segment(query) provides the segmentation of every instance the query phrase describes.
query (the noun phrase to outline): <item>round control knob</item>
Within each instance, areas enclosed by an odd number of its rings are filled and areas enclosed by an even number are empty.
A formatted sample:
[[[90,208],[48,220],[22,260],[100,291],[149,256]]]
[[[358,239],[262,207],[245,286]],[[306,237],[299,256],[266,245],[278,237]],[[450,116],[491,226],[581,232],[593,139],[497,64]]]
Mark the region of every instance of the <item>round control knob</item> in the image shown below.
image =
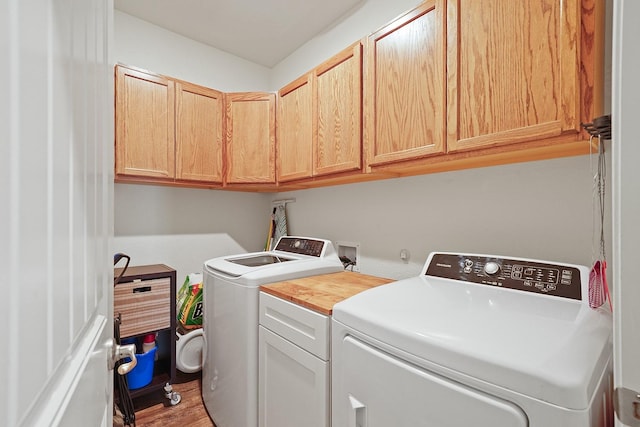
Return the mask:
[[[294,243],[294,247],[297,248],[299,248],[301,246],[301,242],[300,240],[296,240]]]
[[[485,264],[484,269],[485,273],[489,275],[493,275],[497,274],[500,270],[500,266],[498,263],[490,261]]]

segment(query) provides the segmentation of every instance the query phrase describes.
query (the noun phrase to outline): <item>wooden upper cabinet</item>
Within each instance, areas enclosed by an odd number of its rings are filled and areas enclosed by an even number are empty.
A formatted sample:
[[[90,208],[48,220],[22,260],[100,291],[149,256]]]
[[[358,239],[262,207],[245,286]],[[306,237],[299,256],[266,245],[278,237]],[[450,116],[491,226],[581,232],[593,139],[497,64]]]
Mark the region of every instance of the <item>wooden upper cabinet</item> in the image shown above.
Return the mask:
[[[212,182],[222,183],[223,177],[222,159],[223,155],[223,123],[224,111],[223,94],[215,90],[184,82],[176,82],[176,179],[181,180]]]
[[[314,148],[313,175],[321,175],[362,169],[362,134],[361,130],[362,114],[362,44],[357,42],[321,65],[314,70],[315,83],[313,108],[314,127]]]
[[[479,148],[553,137],[565,132],[578,133],[580,118],[580,68],[581,0],[495,0],[491,1],[449,0],[447,4],[448,116],[447,144],[449,151]]]
[[[410,159],[414,159],[444,152],[445,132],[445,69],[444,0],[426,1],[368,37],[365,52],[365,87],[364,91],[365,117],[365,130],[364,145],[367,152],[367,165],[372,166]]]
[[[174,128],[175,119],[174,110],[174,82],[162,76],[118,66],[116,70],[116,129],[115,174],[159,178],[171,178],[175,177]]]
[[[604,2],[592,0],[427,0],[380,29],[347,48],[278,91],[276,128],[276,94],[263,92],[223,93],[126,66],[116,67],[116,180],[122,182],[150,182],[174,185],[220,187],[260,191],[301,188],[543,159],[588,153],[593,148],[579,124],[589,122],[602,113]]]
[[[279,91],[277,158],[278,182],[284,182],[350,171],[361,171],[362,163],[362,44],[358,42],[339,53],[307,74],[292,82]]]
[[[312,149],[314,129],[312,115],[313,109],[312,105],[313,95],[311,74],[307,74],[279,90],[277,122],[277,169],[278,182],[282,182],[311,177],[312,173]]]
[[[254,184],[258,183],[275,184],[275,93],[249,92],[247,93],[225,93],[226,115],[226,157],[227,169],[226,182],[230,184],[239,183]]]

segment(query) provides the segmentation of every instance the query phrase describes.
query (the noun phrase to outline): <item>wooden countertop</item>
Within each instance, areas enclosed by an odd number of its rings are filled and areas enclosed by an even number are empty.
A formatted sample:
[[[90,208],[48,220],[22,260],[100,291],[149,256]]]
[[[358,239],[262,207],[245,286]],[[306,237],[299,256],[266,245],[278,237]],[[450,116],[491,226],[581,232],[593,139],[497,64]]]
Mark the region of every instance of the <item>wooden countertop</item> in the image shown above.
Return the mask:
[[[284,281],[260,286],[260,290],[275,296],[329,316],[332,314],[333,306],[343,300],[367,289],[394,281],[394,280],[352,272],[345,271],[341,272]]]

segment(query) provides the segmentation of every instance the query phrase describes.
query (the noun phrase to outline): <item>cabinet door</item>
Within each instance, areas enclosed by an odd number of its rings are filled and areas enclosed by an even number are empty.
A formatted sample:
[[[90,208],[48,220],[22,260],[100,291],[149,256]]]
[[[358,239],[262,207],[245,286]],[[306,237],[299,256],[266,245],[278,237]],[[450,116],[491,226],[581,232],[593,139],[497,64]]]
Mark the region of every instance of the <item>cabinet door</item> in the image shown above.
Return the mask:
[[[223,148],[223,94],[215,90],[183,82],[176,82],[176,179],[218,183],[222,184],[223,172],[222,168]]]
[[[225,96],[227,118],[226,129],[226,154],[228,171],[226,181],[228,183],[275,183],[275,93],[252,93],[230,93]]]
[[[315,70],[316,81],[314,107],[315,127],[314,142],[314,175],[320,175],[361,169],[361,155],[362,79],[362,45],[358,42],[334,57]]]
[[[579,126],[580,84],[579,78],[580,18],[580,0],[493,0],[489,1],[451,0],[447,2],[448,56],[448,131],[447,144],[450,151],[469,149],[514,143],[557,136],[566,131],[577,132]]]
[[[267,329],[259,325],[259,386],[258,399],[259,427],[327,427],[329,423],[329,363],[318,358]]]
[[[173,178],[175,174],[174,151],[174,82],[162,76],[118,66],[116,70],[116,133],[115,174],[164,178]]]
[[[277,131],[277,171],[278,181],[283,182],[298,179],[312,177],[312,153],[313,131],[312,108],[312,94],[311,73],[294,81],[280,90],[278,102]]]
[[[445,108],[444,6],[441,0],[424,3],[370,36],[367,41],[366,51],[365,104],[365,147],[369,166],[422,157],[443,152],[445,136],[444,114]]]

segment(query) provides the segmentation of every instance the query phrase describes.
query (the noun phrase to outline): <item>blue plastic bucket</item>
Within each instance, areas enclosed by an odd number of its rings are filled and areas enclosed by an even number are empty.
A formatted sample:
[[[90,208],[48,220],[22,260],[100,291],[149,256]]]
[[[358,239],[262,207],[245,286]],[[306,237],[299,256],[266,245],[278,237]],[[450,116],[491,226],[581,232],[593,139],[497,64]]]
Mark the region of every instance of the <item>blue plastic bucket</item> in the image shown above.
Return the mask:
[[[126,375],[128,384],[130,390],[138,389],[147,385],[152,381],[155,355],[157,347],[155,347],[145,353],[141,354],[136,354],[137,362],[136,366]]]

